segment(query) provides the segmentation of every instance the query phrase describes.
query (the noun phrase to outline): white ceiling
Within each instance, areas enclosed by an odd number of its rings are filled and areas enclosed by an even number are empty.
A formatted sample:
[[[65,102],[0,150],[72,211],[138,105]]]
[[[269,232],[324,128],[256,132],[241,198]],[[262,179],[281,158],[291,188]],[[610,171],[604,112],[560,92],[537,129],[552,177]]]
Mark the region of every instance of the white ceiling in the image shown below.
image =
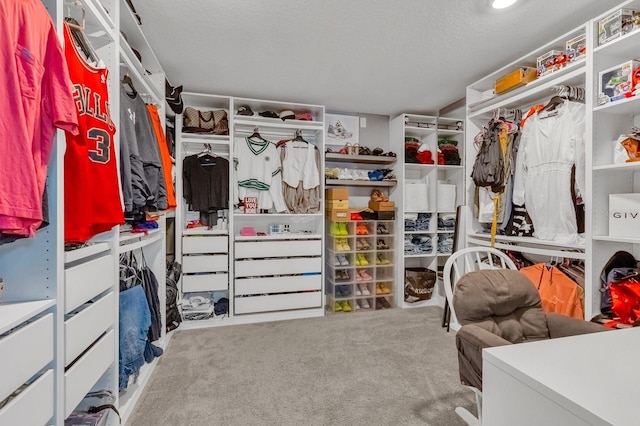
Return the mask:
[[[325,105],[328,111],[393,115],[403,112],[434,114],[441,108],[463,97],[466,86],[492,71],[520,57],[618,4],[620,0],[521,0],[512,8],[498,12],[490,9],[488,0],[156,0],[152,1],[132,0],[142,20],[142,28],[172,84],[183,85],[187,91]]]

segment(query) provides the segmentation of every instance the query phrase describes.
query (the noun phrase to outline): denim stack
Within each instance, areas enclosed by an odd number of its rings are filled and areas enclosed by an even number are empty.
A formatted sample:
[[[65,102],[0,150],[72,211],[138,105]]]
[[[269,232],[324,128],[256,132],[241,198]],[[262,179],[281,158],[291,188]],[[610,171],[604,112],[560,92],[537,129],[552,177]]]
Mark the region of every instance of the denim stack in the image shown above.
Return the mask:
[[[404,224],[405,231],[428,231],[431,218],[431,213],[418,213],[416,214],[405,214]]]
[[[415,235],[410,238],[409,237],[405,238],[404,249],[405,255],[431,254],[433,250],[432,239],[430,236],[424,235]]]
[[[455,223],[456,219],[455,215],[451,215],[443,214],[444,215],[439,215],[438,219],[438,223],[437,227],[438,231],[449,231],[453,232],[455,228]]]
[[[438,237],[438,246],[437,251],[441,254],[451,254],[453,249],[453,234],[440,234]]]

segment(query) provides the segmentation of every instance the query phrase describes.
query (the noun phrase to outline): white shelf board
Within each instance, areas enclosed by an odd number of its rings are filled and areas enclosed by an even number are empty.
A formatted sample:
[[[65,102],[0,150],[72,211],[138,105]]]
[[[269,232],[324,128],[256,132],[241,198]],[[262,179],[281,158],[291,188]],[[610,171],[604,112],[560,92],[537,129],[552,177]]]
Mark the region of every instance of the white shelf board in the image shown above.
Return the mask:
[[[585,244],[570,244],[562,242],[542,240],[540,240],[534,237],[514,237],[510,236],[496,235],[496,241],[515,243],[523,243],[540,246],[559,247],[568,250],[585,250]],[[491,236],[490,234],[478,233],[469,233],[467,237],[490,240]]]
[[[433,252],[432,253],[426,254],[420,254],[404,255],[404,258],[418,258],[433,257],[437,255],[437,253]]]
[[[373,164],[387,165],[395,163],[398,159],[395,157],[385,156],[363,155],[353,155],[333,153],[325,153],[325,162],[343,162],[350,163]]]
[[[410,214],[427,213],[431,214],[435,214],[436,212],[432,210],[409,210],[405,209],[403,212],[403,213]]]
[[[320,212],[316,213],[310,213],[306,214],[302,213],[239,213],[233,212],[233,216],[237,218],[265,217],[284,217],[288,218],[299,217],[324,217],[324,214]]]
[[[99,242],[85,247],[70,251],[66,251],[64,254],[64,262],[69,263],[77,261],[99,253],[105,252],[109,250],[109,245],[103,242]]]
[[[633,238],[628,237],[606,236],[593,236],[592,239],[597,241],[616,242],[621,243],[640,244],[640,238],[637,237]]]
[[[438,129],[437,131],[439,136],[452,136],[463,135],[465,131],[461,130],[443,129]]]
[[[397,181],[384,180],[380,181],[367,181],[351,180],[329,179],[325,179],[325,185],[330,186],[349,186],[372,187],[394,187],[397,185]]]
[[[315,240],[323,238],[321,234],[314,234],[292,233],[287,234],[270,235],[260,236],[250,236],[234,235],[234,240],[237,241],[272,240],[304,240],[313,239]]]
[[[50,300],[45,300],[24,302],[6,303],[0,303],[0,336],[8,331],[50,308],[54,306],[56,302],[54,298]]]
[[[184,144],[201,144],[208,143],[214,145],[230,145],[230,136],[228,135],[196,134],[198,133],[184,133],[184,131],[181,135],[181,142]]]
[[[482,116],[489,113],[494,109],[499,108],[507,108],[520,107],[527,104],[531,105],[551,97],[554,93],[551,89],[553,86],[561,84],[579,86],[584,84],[585,74],[585,60],[583,59],[571,63],[562,69],[535,80],[523,86],[491,99],[494,102],[480,101],[480,105],[474,104],[470,104],[468,108],[469,117],[475,117]]]
[[[436,164],[431,164],[411,163],[405,163],[404,165],[405,169],[410,170],[431,170],[436,168]]]
[[[246,126],[247,128],[251,128],[251,132],[255,127],[262,128],[273,128],[297,130],[311,130],[318,131],[316,130],[324,131],[324,123],[321,121],[289,120],[284,120],[273,118],[267,118],[259,116],[239,116],[237,115],[233,117],[234,126]]]
[[[417,235],[426,234],[431,234],[435,233],[434,231],[424,230],[418,230],[414,231],[404,231],[403,230],[404,234],[411,235],[419,234]]]
[[[120,233],[118,237],[120,244],[126,243],[133,240],[137,240],[149,238],[155,234],[156,234],[162,231],[159,229],[151,229],[146,232],[142,233],[136,233],[128,231]]]
[[[633,32],[625,34],[622,36],[602,45],[595,47],[593,50],[594,55],[602,53],[611,56],[622,56],[626,58],[628,57],[628,52],[636,50],[638,45],[640,44],[640,30],[636,28]]]
[[[593,108],[593,113],[600,112],[614,114],[624,114],[633,115],[640,114],[640,96],[632,96],[634,97],[627,98],[597,106]]]
[[[464,166],[460,165],[438,165],[437,168],[439,170],[463,170],[464,168]]]
[[[182,235],[216,235],[225,236],[229,234],[228,230],[207,229],[205,228],[189,228],[184,230],[183,228]]]
[[[613,171],[611,172],[620,171],[632,171],[630,172],[640,171],[640,162],[630,162],[628,163],[612,164],[597,166],[593,166],[593,171]]]

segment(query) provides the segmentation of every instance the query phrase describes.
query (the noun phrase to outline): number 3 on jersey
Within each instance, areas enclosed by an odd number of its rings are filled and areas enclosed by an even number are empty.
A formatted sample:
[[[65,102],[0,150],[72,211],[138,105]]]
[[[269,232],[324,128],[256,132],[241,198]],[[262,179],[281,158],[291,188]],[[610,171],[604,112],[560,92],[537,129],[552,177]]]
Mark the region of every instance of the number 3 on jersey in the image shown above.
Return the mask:
[[[87,139],[91,142],[95,142],[95,149],[89,149],[89,157],[91,161],[98,163],[105,164],[109,162],[110,158],[110,153],[111,139],[109,133],[102,129],[93,127],[87,133]]]

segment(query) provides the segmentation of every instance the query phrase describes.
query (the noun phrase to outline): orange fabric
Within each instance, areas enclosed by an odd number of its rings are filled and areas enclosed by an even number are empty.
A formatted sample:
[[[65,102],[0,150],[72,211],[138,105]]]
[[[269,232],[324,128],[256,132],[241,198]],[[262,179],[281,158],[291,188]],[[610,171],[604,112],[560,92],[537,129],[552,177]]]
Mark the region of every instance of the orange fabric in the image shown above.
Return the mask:
[[[156,105],[147,105],[147,106],[151,119],[159,146],[163,167],[164,178],[166,183],[168,208],[174,208],[177,206],[171,171],[172,171],[172,162],[166,141],[165,135],[162,126]]]
[[[542,303],[542,307],[545,312],[549,313],[553,312],[579,319],[584,319],[584,310],[583,306],[584,290],[580,286],[561,271],[555,267],[549,267],[543,263],[519,269],[529,279],[539,291]]]
[[[526,116],[521,120],[520,125],[521,129],[525,124],[527,119],[534,114],[538,112],[544,108],[544,105],[539,104],[541,105],[536,105],[531,107],[528,112]]]

